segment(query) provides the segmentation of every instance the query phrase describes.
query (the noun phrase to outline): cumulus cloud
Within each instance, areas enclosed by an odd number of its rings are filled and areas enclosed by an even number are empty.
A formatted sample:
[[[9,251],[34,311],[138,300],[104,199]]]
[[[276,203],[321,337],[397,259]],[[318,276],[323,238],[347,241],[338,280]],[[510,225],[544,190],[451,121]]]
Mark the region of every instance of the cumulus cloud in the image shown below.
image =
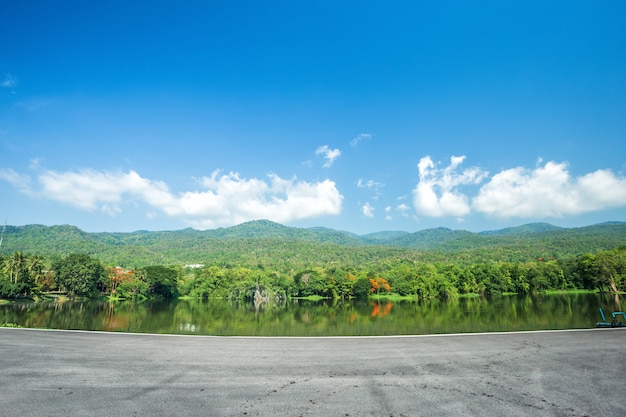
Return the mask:
[[[156,181],[152,181],[142,178],[139,174],[132,170],[126,173],[122,172],[103,172],[86,169],[74,172],[57,172],[48,170],[41,173],[38,178],[38,183],[40,187],[39,194],[44,197],[67,204],[86,211],[100,210],[110,213],[116,213],[120,211],[120,204],[129,200],[139,198],[149,202],[158,200],[160,204],[172,198],[165,184]]]
[[[596,211],[626,205],[626,178],[616,176],[609,170],[600,170],[575,178],[570,175],[567,164],[551,161],[532,170],[520,167],[505,170],[493,176],[490,181],[483,186],[473,201],[473,208],[480,212],[499,217],[560,217]]]
[[[420,159],[418,166],[419,181],[413,192],[413,203],[418,214],[432,217],[453,216],[461,217],[468,214],[471,210],[468,197],[459,191],[460,186],[479,183],[488,175],[485,171],[474,167],[459,171],[459,167],[463,162],[466,156],[452,156],[448,166],[441,168],[428,155]]]
[[[221,174],[215,170],[210,177],[204,177],[201,182],[205,190],[183,193],[174,206],[164,208],[168,214],[189,218],[195,227],[203,229],[229,224],[237,224],[249,220],[262,218],[282,223],[328,215],[336,215],[340,213],[343,198],[337,189],[335,183],[329,180],[313,183],[282,178],[274,174],[268,175],[269,183],[259,179],[243,179],[236,173]]]
[[[359,143],[365,140],[367,140],[372,139],[373,135],[374,134],[368,133],[361,133],[351,140],[350,145],[354,147],[358,146]]]
[[[316,151],[316,155],[322,155],[326,161],[323,166],[328,169],[341,154],[341,151],[338,149],[330,149],[327,145],[319,146]]]
[[[144,203],[151,207],[150,216],[154,216],[154,210],[176,217],[199,229],[228,226],[255,219],[267,219],[283,223],[328,215],[338,215],[341,211],[343,198],[333,181],[327,180],[313,183],[291,179],[285,179],[273,174],[268,175],[268,181],[256,178],[246,179],[233,172],[226,174],[215,171],[208,177],[199,179],[200,190],[174,194],[164,182],[143,178],[136,171],[120,172],[98,171],[88,169],[76,171],[62,172],[47,170],[40,172],[34,185],[30,177],[6,169],[0,171],[0,179],[7,181],[24,193],[57,201],[87,211],[101,211],[111,215],[121,212],[124,205]]]
[[[615,175],[611,170],[601,169],[575,178],[570,174],[568,164],[539,159],[534,169],[519,167],[502,170],[491,177],[480,187],[473,199],[459,189],[463,186],[480,184],[488,177],[488,173],[478,168],[461,169],[461,165],[464,161],[465,156],[451,157],[449,165],[443,167],[427,156],[421,159],[418,165],[419,181],[413,192],[413,200],[416,212],[420,215],[435,217],[454,216],[460,219],[472,212],[482,213],[493,217],[510,218],[557,218],[619,207],[626,205],[626,178]]]

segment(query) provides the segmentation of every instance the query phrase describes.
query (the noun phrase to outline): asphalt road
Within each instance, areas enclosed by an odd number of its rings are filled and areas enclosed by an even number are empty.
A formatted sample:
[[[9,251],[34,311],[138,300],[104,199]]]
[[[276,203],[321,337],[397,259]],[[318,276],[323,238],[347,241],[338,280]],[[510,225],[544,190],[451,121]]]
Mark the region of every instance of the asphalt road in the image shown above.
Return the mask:
[[[312,338],[265,338],[176,336],[0,328],[0,416],[345,416],[583,416],[626,417],[626,329],[399,337]]]

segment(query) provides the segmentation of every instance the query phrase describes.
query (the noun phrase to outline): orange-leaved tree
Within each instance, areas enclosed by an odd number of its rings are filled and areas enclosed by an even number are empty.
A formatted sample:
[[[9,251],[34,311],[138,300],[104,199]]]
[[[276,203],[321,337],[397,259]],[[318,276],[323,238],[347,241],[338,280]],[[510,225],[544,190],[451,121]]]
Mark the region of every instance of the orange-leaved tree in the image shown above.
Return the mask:
[[[391,291],[391,287],[387,280],[383,278],[379,277],[375,277],[377,278],[370,278],[369,280],[371,284],[371,286],[370,293],[374,293],[379,294],[381,290],[382,291],[389,292]]]

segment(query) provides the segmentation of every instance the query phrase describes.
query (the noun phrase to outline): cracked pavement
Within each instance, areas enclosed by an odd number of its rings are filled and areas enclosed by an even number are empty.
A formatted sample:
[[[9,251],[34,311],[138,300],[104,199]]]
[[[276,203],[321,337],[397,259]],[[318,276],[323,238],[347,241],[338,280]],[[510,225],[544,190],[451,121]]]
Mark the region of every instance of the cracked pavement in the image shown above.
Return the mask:
[[[184,336],[0,328],[0,416],[242,416],[473,416],[626,416],[626,380],[625,375],[626,329],[598,329],[566,331],[387,337],[267,338]]]

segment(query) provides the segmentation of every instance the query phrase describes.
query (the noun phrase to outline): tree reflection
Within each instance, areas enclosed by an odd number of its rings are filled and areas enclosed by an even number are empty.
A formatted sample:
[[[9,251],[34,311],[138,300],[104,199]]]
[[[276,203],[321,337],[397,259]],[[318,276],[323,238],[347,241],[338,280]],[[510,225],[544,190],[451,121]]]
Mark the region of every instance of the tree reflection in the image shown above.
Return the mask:
[[[594,293],[458,298],[447,301],[438,300],[404,301],[370,300],[322,300],[318,301],[300,300],[267,301],[259,305],[249,302],[220,299],[133,302],[71,301],[63,303],[27,303],[0,305],[0,323],[10,323],[26,327],[160,333],[269,336],[316,336],[424,334],[552,329],[587,328],[595,326],[601,307],[607,312],[624,311],[624,299],[610,294]]]
[[[386,302],[382,303],[378,301],[372,301],[371,303],[372,307],[372,311],[370,315],[373,319],[374,317],[381,318],[386,316],[390,313],[393,306],[393,302]]]

